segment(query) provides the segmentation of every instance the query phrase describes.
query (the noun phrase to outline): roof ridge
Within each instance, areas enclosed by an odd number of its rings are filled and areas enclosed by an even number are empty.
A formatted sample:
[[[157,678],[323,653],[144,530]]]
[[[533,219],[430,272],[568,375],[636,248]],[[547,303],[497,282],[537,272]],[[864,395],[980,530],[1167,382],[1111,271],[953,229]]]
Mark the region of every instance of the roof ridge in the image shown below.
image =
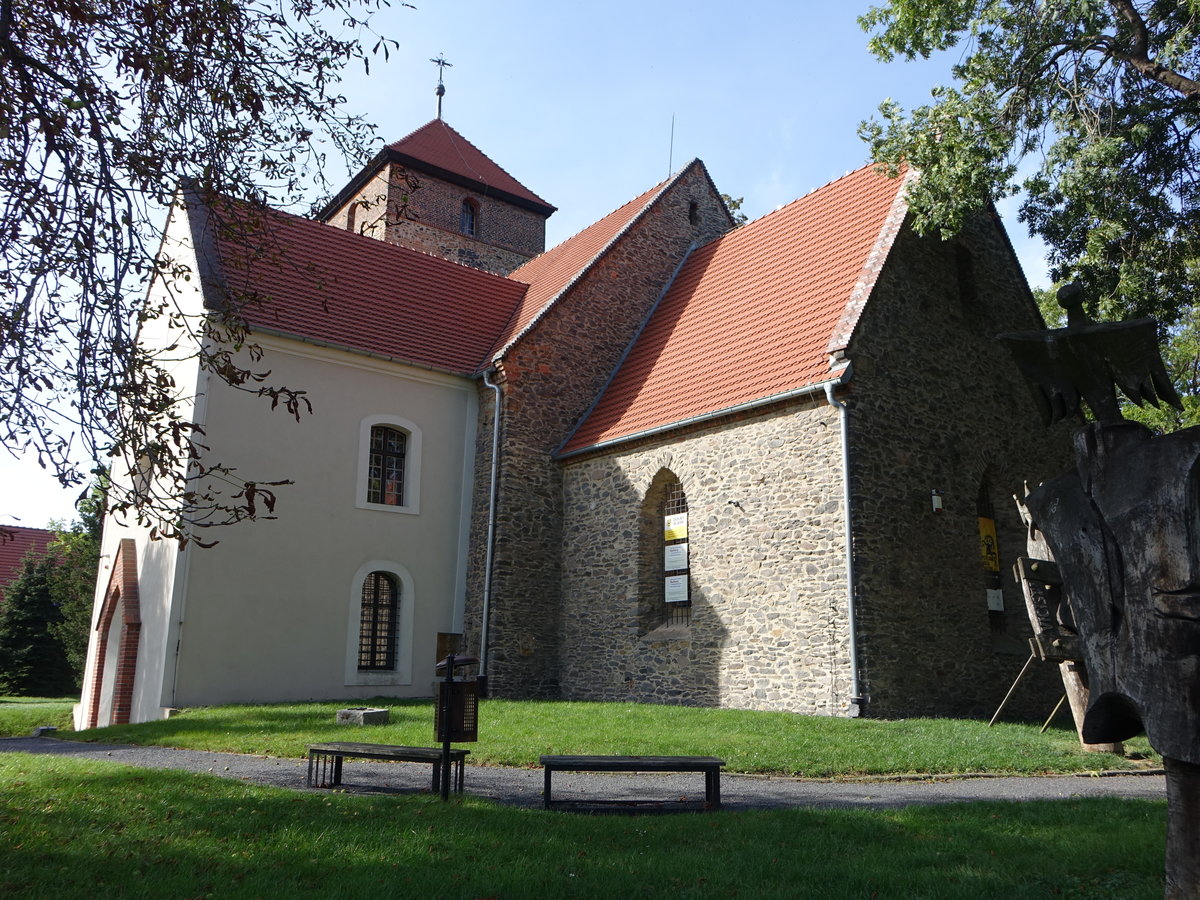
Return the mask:
[[[490,189],[510,193],[509,189],[493,183],[481,172],[470,163],[459,147],[459,142],[466,145],[489,164],[542,205],[551,206],[546,200],[530,189],[514,175],[445,120],[441,118],[435,118],[396,141],[386,144],[385,149],[400,153],[408,153],[401,145],[413,139],[420,133],[440,125],[464,169],[468,173],[466,176]],[[426,164],[438,168],[445,168],[432,160],[414,156]]]
[[[537,324],[541,321],[563,296],[589,272],[635,224],[641,220],[647,212],[662,196],[668,188],[681,179],[684,173],[697,163],[703,164],[698,158],[694,158],[670,176],[644,192],[651,194],[636,213],[630,217],[596,253],[553,295],[543,304],[541,308],[521,330],[490,356],[492,364],[502,357]],[[509,279],[525,284],[516,275],[528,264],[561,248],[621,208],[617,208],[569,238],[510,273]]]

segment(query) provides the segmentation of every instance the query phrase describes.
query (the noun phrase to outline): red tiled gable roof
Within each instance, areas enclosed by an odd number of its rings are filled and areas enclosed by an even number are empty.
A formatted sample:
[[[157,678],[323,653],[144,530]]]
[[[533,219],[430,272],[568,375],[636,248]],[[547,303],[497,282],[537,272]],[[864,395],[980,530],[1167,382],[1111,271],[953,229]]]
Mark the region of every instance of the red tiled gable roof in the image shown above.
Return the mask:
[[[831,338],[839,331],[851,332],[863,299],[868,294],[904,213],[900,179],[888,179],[867,166],[697,250],[686,262],[597,404],[560,451],[569,453],[805,388],[833,378],[829,356]]]
[[[253,298],[242,313],[250,325],[457,374],[474,374],[517,307],[526,289],[522,284],[429,255],[274,210],[266,210],[257,222],[263,239],[247,242],[243,236],[220,238],[220,228],[213,227],[220,266],[216,278],[236,296]],[[193,234],[198,247],[212,246],[201,232],[215,220],[215,214],[192,207]]]
[[[0,525],[0,603],[2,603],[5,589],[21,571],[22,564],[27,554],[32,551],[43,555],[49,544],[55,537],[55,533],[45,529]]]
[[[513,318],[493,349],[493,358],[500,356],[548,310],[564,291],[572,285],[654,201],[689,165],[672,178],[658,184],[572,237],[526,263],[508,275],[509,279],[528,284],[529,288]]]
[[[435,119],[401,139],[389,145],[387,149],[429,166],[477,183],[484,189],[491,188],[549,209],[554,210],[547,202],[524,186],[443,120]]]

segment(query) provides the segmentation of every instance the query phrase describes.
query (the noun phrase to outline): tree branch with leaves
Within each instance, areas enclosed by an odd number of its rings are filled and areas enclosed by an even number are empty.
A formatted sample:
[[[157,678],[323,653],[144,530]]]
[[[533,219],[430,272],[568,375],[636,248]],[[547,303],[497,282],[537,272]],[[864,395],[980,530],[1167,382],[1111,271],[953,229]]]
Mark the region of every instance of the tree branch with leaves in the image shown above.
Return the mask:
[[[267,486],[250,484],[205,451],[197,424],[174,412],[180,399],[168,363],[138,340],[143,329],[164,316],[187,328],[203,350],[197,362],[217,378],[303,413],[303,392],[277,384],[222,348],[252,345],[235,297],[186,322],[180,309],[146,300],[149,285],[176,282],[196,274],[159,251],[161,230],[175,190],[184,182],[201,199],[233,198],[255,207],[311,208],[304,201],[310,191],[323,192],[326,151],[351,160],[365,159],[373,130],[364,120],[346,112],[337,84],[348,65],[363,64],[396,45],[374,33],[371,22],[384,0],[0,0],[0,289],[0,444],[10,453],[30,452],[66,486],[82,487],[97,465],[113,469],[109,506],[182,541],[194,538],[197,527],[261,516],[274,499]],[[229,489],[215,494],[198,475],[199,465]],[[245,241],[262,239],[247,228]]]
[[[1200,9],[1198,2],[1055,0],[893,0],[860,18],[874,53],[881,59],[928,57],[937,52],[959,52],[953,85],[934,87],[931,103],[908,112],[887,100],[878,118],[859,127],[875,158],[894,172],[906,162],[921,172],[910,191],[915,226],[924,233],[954,234],[973,210],[1024,191],[1019,218],[1050,246],[1051,279],[1081,281],[1092,314],[1109,319],[1150,315],[1158,318],[1169,341],[1194,308],[1200,248]],[[1039,164],[1031,175],[1018,180],[1018,166],[1028,157]]]

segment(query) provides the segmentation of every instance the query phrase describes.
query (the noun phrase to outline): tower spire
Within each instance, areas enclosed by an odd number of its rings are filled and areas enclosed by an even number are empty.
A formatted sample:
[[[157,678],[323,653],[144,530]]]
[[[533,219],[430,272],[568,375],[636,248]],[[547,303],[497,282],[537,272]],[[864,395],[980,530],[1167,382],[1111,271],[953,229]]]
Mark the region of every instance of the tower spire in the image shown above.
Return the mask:
[[[443,77],[444,69],[453,65],[444,59],[444,54],[439,54],[438,58],[431,58],[430,61],[439,67],[438,83],[435,91],[437,98],[437,118],[439,121],[442,117],[442,99],[445,94],[445,89],[443,81]]]

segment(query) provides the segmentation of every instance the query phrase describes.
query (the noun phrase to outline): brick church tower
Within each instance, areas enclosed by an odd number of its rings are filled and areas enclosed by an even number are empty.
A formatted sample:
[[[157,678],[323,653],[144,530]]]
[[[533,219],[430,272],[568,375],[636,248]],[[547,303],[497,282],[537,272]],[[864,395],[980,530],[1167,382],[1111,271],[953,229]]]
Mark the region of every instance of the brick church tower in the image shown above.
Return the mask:
[[[545,221],[556,209],[515,179],[439,117],[379,152],[317,216],[323,222],[504,276],[545,249]]]

